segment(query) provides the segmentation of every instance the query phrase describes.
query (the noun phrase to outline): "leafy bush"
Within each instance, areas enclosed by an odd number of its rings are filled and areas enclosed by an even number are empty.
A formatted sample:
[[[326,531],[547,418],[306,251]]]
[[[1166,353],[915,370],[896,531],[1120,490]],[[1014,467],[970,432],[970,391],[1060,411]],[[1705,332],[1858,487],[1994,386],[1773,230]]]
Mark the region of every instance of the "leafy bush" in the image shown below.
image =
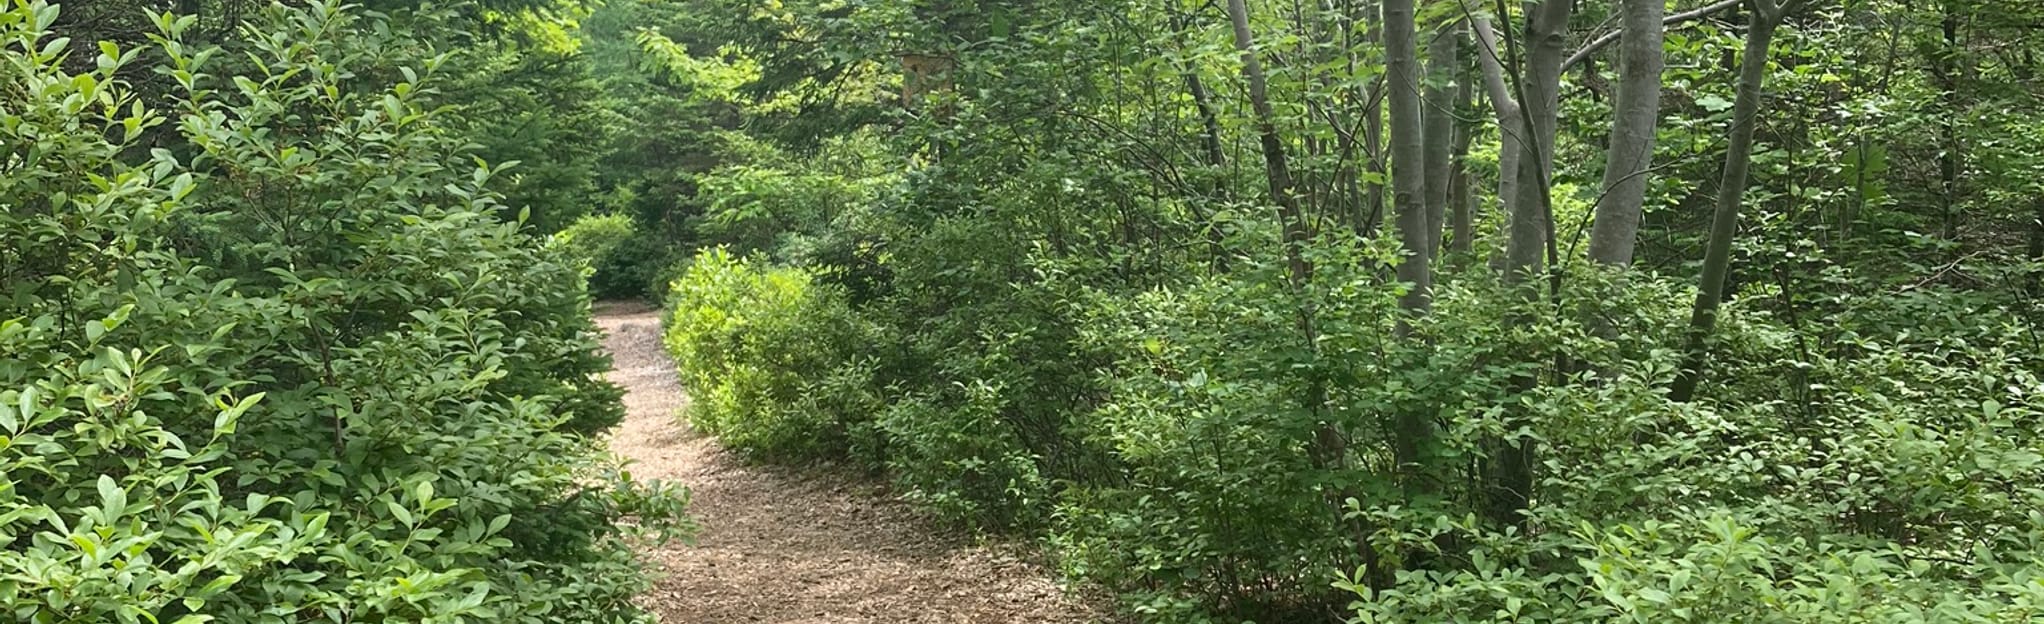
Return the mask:
[[[657,303],[675,275],[673,268],[682,262],[685,252],[679,249],[656,232],[646,231],[626,239],[601,263],[597,265],[590,281],[592,293],[603,298],[638,298]]]
[[[1237,56],[1215,43],[1216,21],[1097,3],[1033,3],[927,21],[827,2],[790,2],[780,21],[705,18],[699,51],[741,40],[762,71],[745,86],[759,102],[810,102],[826,114],[855,80],[834,58],[895,58],[902,40],[948,50],[959,32],[984,33],[888,126],[895,172],[826,169],[780,149],[818,142],[784,118],[743,110],[737,161],[701,178],[702,235],[758,254],[755,269],[840,285],[868,349],[826,349],[774,339],[743,358],[778,405],[824,383],[848,410],[823,418],[774,414],[777,439],[845,435],[856,453],[873,448],[907,497],[972,526],[1046,537],[1066,575],[1106,589],[1144,622],[2022,622],[2039,618],[2044,444],[2039,438],[2038,278],[2044,234],[2036,225],[2034,113],[2004,94],[2036,56],[1980,55],[1965,40],[2020,46],[2011,21],[1950,13],[1940,4],[1870,3],[1797,11],[1767,68],[1767,115],[1732,121],[1740,29],[1706,21],[1667,37],[1667,91],[1638,232],[1624,271],[1583,268],[1600,202],[1624,195],[1593,184],[1608,159],[1610,97],[1565,97],[1539,200],[1545,217],[1506,216],[1489,190],[1473,190],[1475,253],[1438,256],[1427,311],[1400,306],[1397,188],[1386,188],[1381,155],[1356,142],[1376,120],[1349,88],[1380,70],[1340,45],[1341,27],[1278,34],[1299,52],[1271,53],[1271,113],[1243,99]],[[1708,332],[1688,328],[1698,249],[1713,238],[1709,206],[1731,128],[1761,128],[1735,240],[1729,291]],[[1458,180],[1497,185],[1504,129],[1477,122]],[[1553,274],[1501,276],[1511,219],[1552,233],[1535,250]],[[779,297],[702,297],[695,322],[798,308]],[[1924,68],[1857,74],[1835,70],[1904,53],[1858,41],[1910,41]],[[1317,15],[1248,6],[1250,30]],[[1676,402],[1668,388],[1701,359],[1700,391]],[[1290,258],[1280,228],[1288,215],[1307,234]],[[1594,70],[1563,90],[1609,95]],[[1573,19],[1615,19],[1596,7]]]
[[[1540,531],[1522,535],[1458,522],[1447,531],[1474,548],[1468,565],[1423,575],[1400,575],[1394,587],[1354,586],[1360,622],[1454,619],[1468,621],[2016,622],[2036,619],[2044,592],[2036,559],[2043,543],[2044,441],[2037,434],[2040,415],[2035,356],[1995,346],[2012,335],[1901,349],[1862,337],[1853,339],[1846,358],[1801,353],[1777,326],[1763,321],[1734,332],[1745,343],[1718,364],[1729,376],[1724,393],[1701,405],[1672,404],[1646,375],[1600,387],[1548,388],[1529,400],[1541,435],[1553,445],[1540,503],[1530,513]],[[1673,371],[1672,357],[1634,359],[1633,372]]]
[[[621,214],[585,215],[552,237],[551,246],[590,269],[588,282],[591,295],[603,299],[645,298],[650,294],[663,292],[666,284],[654,278],[655,272],[671,264],[673,253],[654,233],[640,229],[631,217]],[[649,289],[647,284],[658,284],[659,288]]]
[[[1671,402],[1662,390],[1680,364],[1671,326],[1656,331],[1648,319],[1679,319],[1663,302],[1683,300],[1679,291],[1648,281],[1572,297],[1632,318],[1617,335],[1635,336],[1632,346],[1612,343],[1580,328],[1553,335],[1549,344],[1600,372],[1601,383],[1550,384],[1522,394],[1516,404],[1491,401],[1488,413],[1516,410],[1544,444],[1540,496],[1529,510],[1530,533],[1465,521],[1442,523],[1405,539],[1410,543],[1457,543],[1469,547],[1468,559],[1424,574],[1404,574],[1376,588],[1355,584],[1361,621],[1761,621],[1765,622],[2024,621],[2034,600],[2035,554],[2044,521],[2033,509],[2042,445],[2028,424],[2034,404],[2036,359],[1991,346],[2012,339],[2019,322],[1962,339],[1900,348],[1848,332],[1798,332],[1762,311],[1742,305],[1728,316],[1712,371],[1723,378],[1708,402]],[[1485,416],[1446,421],[1456,428],[1487,428],[1506,424]],[[1378,504],[1363,517],[1389,518],[1395,513]],[[1534,323],[1567,328],[1567,320],[1549,316]],[[1457,298],[1457,309],[1476,309],[1472,301]]]
[[[1129,477],[1075,485],[1063,493],[1053,540],[1068,574],[1113,588],[1126,607],[1156,621],[1311,620],[1337,602],[1321,579],[1345,577],[1357,621],[1689,621],[1706,622],[2027,621],[2037,606],[2044,442],[2036,433],[2039,360],[2018,348],[2027,323],[2011,316],[1986,320],[1968,331],[1897,344],[1847,331],[1831,333],[1818,351],[1766,312],[1739,305],[1726,313],[1712,369],[1721,382],[1707,403],[1676,404],[1664,392],[1679,364],[1682,289],[1644,275],[1617,283],[1598,273],[1570,274],[1561,297],[1573,306],[1519,305],[1510,290],[1477,279],[1439,287],[1432,316],[1407,325],[1422,341],[1399,338],[1396,293],[1342,267],[1372,264],[1324,246],[1310,301],[1319,338],[1309,349],[1297,331],[1297,296],[1287,289],[1278,257],[1181,287],[1091,301],[1087,338],[1119,354],[1108,401],[1086,422]],[[1542,441],[1540,480],[1525,530],[1478,519],[1488,486],[1486,439],[1520,426]],[[1439,429],[1445,462],[1430,477],[1443,491],[1411,503],[1391,462],[1390,415],[1421,409]],[[1323,426],[1336,430],[1346,459],[1331,463],[1318,445]],[[1523,387],[1520,380],[1558,374],[1576,381]],[[1350,512],[1330,512],[1344,498]]]
[[[1689,286],[1642,271],[1619,275],[1572,267],[1545,300],[1479,270],[1436,285],[1432,315],[1414,318],[1397,305],[1404,288],[1381,277],[1397,250],[1328,236],[1305,247],[1316,268],[1304,285],[1292,284],[1275,227],[1231,223],[1219,243],[1227,271],[1178,268],[1144,288],[1143,257],[1070,255],[1012,224],[1028,222],[1028,195],[982,192],[988,203],[947,211],[954,188],[939,170],[817,240],[832,254],[787,255],[799,268],[766,268],[763,260],[700,259],[675,289],[676,327],[716,327],[726,338],[693,345],[681,368],[722,394],[749,387],[760,403],[788,407],[813,394],[859,398],[829,409],[748,415],[775,440],[869,439],[790,452],[803,458],[875,448],[908,499],[981,528],[1043,529],[1067,576],[1110,589],[1128,611],[1157,622],[1321,621],[2027,621],[2038,602],[2036,550],[2044,530],[2044,442],[2037,435],[2038,358],[2025,350],[2033,325],[2004,299],[1954,292],[1838,294],[1812,301],[1830,325],[1810,328],[1775,307],[1795,294],[1756,283],[1722,311],[1704,400],[1678,404],[1665,391],[1682,365]],[[1517,431],[1540,441],[1533,495],[1519,523],[1487,518],[1498,495],[1499,439]],[[795,317],[865,320],[861,350],[787,341]],[[1420,471],[1402,470],[1395,458],[1395,423],[1409,415],[1437,433]],[[824,278],[857,285],[858,298],[828,288],[829,305],[800,305]],[[719,394],[724,413],[739,413],[747,403]],[[733,436],[756,447],[760,429]]]
[[[803,270],[764,267],[759,261],[737,259],[720,247],[700,253],[671,288],[666,315],[666,342],[692,395],[687,418],[737,449],[761,456],[788,459],[841,455],[871,419],[873,402],[862,379],[838,380],[833,375],[857,373],[861,329],[838,291]]]
[[[603,262],[637,232],[630,216],[619,214],[602,215],[585,215],[578,218],[567,227],[553,235],[550,244],[572,260],[594,267]]]
[[[700,177],[700,196],[707,206],[704,217],[696,229],[707,240],[716,241],[745,253],[774,250],[782,243],[778,238],[795,233],[805,226],[827,222],[826,211],[841,205],[861,202],[859,185],[840,176],[817,174],[799,174],[776,168],[733,166]]]
[[[1272,622],[1310,618],[1329,598],[1324,580],[1358,562],[1357,526],[1344,521],[1335,504],[1346,496],[1375,500],[1398,493],[1379,449],[1389,435],[1377,418],[1414,404],[1382,384],[1419,384],[1417,372],[1400,369],[1413,354],[1394,335],[1397,291],[1371,285],[1368,275],[1332,268],[1316,272],[1315,327],[1321,339],[1313,345],[1298,331],[1300,299],[1289,287],[1281,257],[1250,255],[1233,272],[1128,298],[1102,291],[1089,298],[1083,337],[1094,348],[1115,354],[1117,363],[1101,373],[1107,399],[1085,421],[1084,434],[1108,451],[1127,477],[1077,484],[1062,496],[1052,539],[1068,574],[1112,588],[1127,607],[1159,621],[1204,622],[1212,613]],[[1382,250],[1330,247],[1326,258],[1333,267],[1375,264]],[[1328,426],[1340,432],[1351,455],[1331,459],[1313,441]]]
[[[706,246],[723,245],[741,254],[760,254],[782,263],[830,266],[843,270],[857,268],[859,245],[870,232],[861,221],[872,212],[883,194],[899,183],[898,163],[870,131],[829,139],[813,153],[797,155],[739,133],[724,133],[721,147],[737,163],[697,175],[695,201],[702,205],[702,215],[693,222],[692,235]],[[829,279],[844,282],[858,294],[858,275],[832,274]]]
[[[657,537],[686,531],[677,490],[629,481],[587,438],[619,418],[618,390],[597,377],[608,363],[598,352],[576,268],[494,216],[500,205],[484,188],[495,170],[457,166],[461,146],[435,127],[431,87],[440,56],[420,56],[380,23],[327,4],[269,9],[244,30],[243,56],[181,42],[191,18],[157,18],[177,123],[143,105],[123,82],[141,52],[103,43],[92,69],[70,74],[47,31],[58,9],[36,1],[0,10],[0,121],[5,143],[33,148],[0,161],[0,289],[0,548],[0,600],[12,620],[42,622],[647,621],[628,599],[646,583],[617,521],[628,513]]]

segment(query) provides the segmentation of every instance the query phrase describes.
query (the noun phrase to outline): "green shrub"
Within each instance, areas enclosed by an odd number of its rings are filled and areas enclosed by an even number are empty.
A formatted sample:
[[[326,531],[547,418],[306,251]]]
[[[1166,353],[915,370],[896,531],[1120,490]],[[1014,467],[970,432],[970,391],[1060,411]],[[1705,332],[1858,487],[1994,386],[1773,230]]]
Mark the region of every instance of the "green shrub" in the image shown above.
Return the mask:
[[[579,217],[568,226],[553,235],[549,243],[572,260],[593,267],[599,265],[629,239],[636,235],[637,230],[630,216],[621,214],[592,215]]]
[[[708,244],[727,246],[741,254],[762,253],[784,262],[805,258],[819,238],[831,238],[842,233],[837,221],[872,205],[879,193],[898,181],[898,161],[886,152],[870,131],[829,139],[813,153],[800,158],[742,135],[726,135],[725,149],[744,164],[730,165],[696,176],[696,200],[704,207],[693,233]]]
[[[1290,289],[1280,257],[1246,254],[1234,272],[1128,298],[1102,291],[1088,298],[1083,340],[1118,357],[1116,364],[1100,373],[1108,393],[1080,432],[1108,450],[1125,477],[1078,483],[1062,494],[1052,541],[1068,574],[1112,589],[1126,608],[1165,622],[1236,621],[1213,616],[1270,621],[1309,620],[1335,599],[1325,580],[1360,563],[1356,527],[1344,522],[1336,504],[1345,496],[1377,500],[1397,493],[1379,450],[1388,436],[1376,418],[1409,406],[1411,399],[1383,394],[1381,383],[1417,383],[1416,373],[1399,369],[1413,354],[1394,337],[1396,291],[1369,284],[1367,276],[1334,268],[1318,271],[1315,327],[1322,333],[1317,350],[1299,333],[1298,298]],[[1313,440],[1324,425],[1342,433],[1351,455],[1337,463],[1317,455]],[[1324,250],[1332,266],[1368,265],[1366,250],[1331,247]]]
[[[47,30],[57,10],[40,2],[0,8],[0,143],[33,146],[0,176],[0,412],[0,599],[9,622],[647,621],[628,600],[647,584],[618,521],[629,513],[658,537],[686,531],[677,490],[629,481],[588,437],[620,416],[619,390],[597,377],[609,364],[598,351],[577,269],[494,216],[500,207],[485,187],[494,169],[463,167],[459,141],[437,130],[430,95],[439,57],[419,57],[387,28],[332,5],[277,7],[253,17],[237,55],[179,42],[191,19],[157,18],[167,60],[154,68],[174,84],[175,127],[132,95],[124,81],[139,53],[103,43],[93,70],[69,74]]]
[[[887,279],[861,311],[880,325],[879,379],[898,397],[883,418],[895,478],[913,499],[930,503],[951,521],[997,530],[1036,530],[1048,522],[1057,484],[1112,475],[1113,467],[1101,465],[1099,451],[1079,433],[1088,409],[1100,395],[1099,369],[1108,361],[1078,340],[1084,290],[1042,274],[1066,268],[1038,264],[1044,254],[1020,233],[977,218],[943,217],[905,234],[880,221],[880,234],[891,238],[871,275]]]
[[[643,231],[624,240],[596,266],[590,280],[591,294],[608,299],[636,298],[658,303],[671,279],[662,280],[663,273],[676,264],[679,251],[657,232]]]
[[[672,253],[656,234],[639,228],[630,216],[621,214],[583,216],[552,237],[549,245],[589,269],[589,292],[598,299],[648,298],[665,290],[663,282],[659,288],[649,290],[647,285],[657,281],[652,274],[672,263]]]
[[[1537,531],[1529,536],[1458,522],[1446,531],[1474,548],[1467,564],[1421,575],[1402,575],[1388,588],[1353,585],[1359,622],[1398,622],[1419,620],[1601,622],[2021,622],[2044,615],[2044,572],[2036,563],[2044,541],[2044,436],[2036,356],[1993,345],[2014,335],[1905,350],[1858,338],[1850,358],[1804,357],[1768,322],[1735,330],[1735,351],[1717,364],[1730,376],[1722,393],[1699,405],[1671,404],[1653,385],[1625,380],[1606,387],[1549,388],[1529,399],[1540,433],[1552,445],[1540,503],[1531,511]],[[1673,370],[1670,358],[1638,359],[1635,370]]]
[[[856,374],[862,363],[857,358],[861,329],[839,291],[800,269],[770,268],[758,261],[737,259],[721,247],[701,252],[671,287],[666,315],[666,342],[692,395],[687,415],[693,423],[737,449],[762,457],[788,459],[842,456],[849,449],[854,432],[872,418],[872,399],[856,394],[868,390],[866,382],[834,379],[835,374]]]
[[[897,399],[881,413],[877,428],[885,435],[886,462],[909,499],[951,521],[980,523],[990,528],[1038,525],[1050,488],[1038,465],[1001,417],[1010,394],[997,387],[984,383],[960,390],[961,397],[912,397]]]
[[[2044,436],[2040,436],[2039,357],[2024,348],[2027,323],[2011,315],[1976,316],[1971,329],[1938,335],[1874,338],[1839,329],[1802,336],[1761,310],[1733,304],[1721,322],[1708,401],[1672,403],[1663,392],[1680,363],[1684,288],[1641,274],[1619,283],[1595,272],[1571,273],[1561,296],[1571,306],[1524,305],[1503,285],[1471,278],[1437,287],[1433,314],[1400,336],[1396,292],[1347,267],[1376,264],[1339,246],[1318,245],[1323,263],[1309,292],[1317,338],[1310,349],[1298,329],[1298,300],[1273,254],[1244,254],[1233,272],[1128,298],[1105,291],[1086,301],[1085,340],[1120,357],[1102,376],[1110,392],[1080,431],[1109,450],[1126,477],[1075,482],[1061,493],[1051,542],[1067,574],[1110,588],[1126,608],[1156,622],[1309,621],[1351,599],[1358,621],[1723,622],[2028,621],[2044,593],[2035,554],[2044,542]],[[1539,481],[1525,530],[1484,521],[1491,436],[1523,426],[1541,441]],[[1409,500],[1391,460],[1391,416],[1419,410],[1439,431],[1441,461],[1428,476],[1441,490],[1429,499]],[[1323,427],[1336,432],[1344,453],[1334,463],[1318,447]],[[1345,577],[1346,599],[1324,581]]]

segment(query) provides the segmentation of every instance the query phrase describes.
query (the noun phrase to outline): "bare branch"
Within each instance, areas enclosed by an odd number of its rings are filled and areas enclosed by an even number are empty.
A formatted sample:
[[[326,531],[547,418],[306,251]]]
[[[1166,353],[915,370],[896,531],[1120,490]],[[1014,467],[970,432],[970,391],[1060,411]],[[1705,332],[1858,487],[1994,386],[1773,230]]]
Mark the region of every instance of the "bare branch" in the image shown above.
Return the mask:
[[[1746,0],[1722,0],[1715,3],[1680,13],[1668,15],[1662,22],[1665,28],[1691,21],[1702,19],[1737,6]],[[1592,55],[1606,47],[1619,41],[1622,35],[1622,31],[1614,30],[1591,40],[1565,60],[1563,64],[1563,72],[1585,61]]]

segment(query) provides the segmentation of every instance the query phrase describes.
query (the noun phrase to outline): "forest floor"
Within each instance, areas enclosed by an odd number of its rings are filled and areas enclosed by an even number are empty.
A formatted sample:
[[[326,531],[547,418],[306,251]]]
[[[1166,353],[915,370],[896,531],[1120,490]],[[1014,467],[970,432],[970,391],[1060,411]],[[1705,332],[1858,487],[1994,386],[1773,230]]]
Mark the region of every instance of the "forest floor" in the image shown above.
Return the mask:
[[[1032,561],[1026,550],[1015,545],[977,543],[968,537],[939,530],[888,494],[885,486],[841,470],[784,468],[748,463],[677,419],[676,412],[686,401],[662,344],[658,311],[634,304],[601,304],[595,315],[615,364],[609,378],[626,390],[627,417],[611,436],[610,449],[634,461],[629,469],[636,478],[675,481],[693,490],[689,511],[703,527],[694,544],[672,544],[645,554],[659,568],[657,584],[639,600],[670,624],[766,623],[771,624],[973,624],[1099,622],[1098,612],[1060,590],[1051,571]]]

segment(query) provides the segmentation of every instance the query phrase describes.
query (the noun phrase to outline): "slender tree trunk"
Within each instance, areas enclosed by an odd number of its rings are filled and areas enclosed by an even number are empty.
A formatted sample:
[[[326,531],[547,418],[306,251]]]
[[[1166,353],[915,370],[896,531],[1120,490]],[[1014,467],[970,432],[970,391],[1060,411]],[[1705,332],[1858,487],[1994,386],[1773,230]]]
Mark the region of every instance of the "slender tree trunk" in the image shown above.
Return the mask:
[[[2044,197],[2033,197],[2032,202],[2033,210],[2027,242],[2027,257],[2033,262],[2044,262]],[[2032,296],[2037,295],[2040,287],[2044,287],[2044,274],[2032,272],[2026,286]]]
[[[1526,135],[1518,100],[1505,80],[1502,61],[1505,51],[1500,42],[1497,31],[1488,18],[1478,16],[1471,21],[1477,36],[1477,51],[1486,94],[1492,105],[1500,136],[1498,167],[1497,195],[1499,207],[1498,214],[1506,216],[1501,222],[1508,229],[1511,215],[1516,214],[1513,205],[1517,198],[1519,162],[1524,151],[1522,140]],[[1492,262],[1496,268],[1503,269],[1504,253],[1493,254]]]
[[[1508,282],[1520,284],[1522,297],[1537,298],[1540,291],[1526,283],[1545,268],[1547,258],[1555,254],[1549,189],[1558,113],[1561,66],[1565,56],[1565,32],[1573,0],[1547,0],[1525,3],[1526,37],[1523,71],[1518,74],[1517,97],[1521,137],[1514,195],[1508,202],[1506,249],[1499,267]],[[1537,451],[1534,438],[1513,433],[1485,440],[1489,462],[1485,514],[1494,523],[1525,528],[1525,512],[1531,500]],[[1504,33],[1503,58],[1514,61],[1520,56],[1509,31]],[[1512,381],[1516,391],[1530,391],[1538,381],[1530,375],[1520,375]],[[1497,75],[1502,84],[1503,68],[1486,67],[1486,73]],[[1507,430],[1521,430],[1519,418],[1508,421]],[[1497,0],[1500,14],[1505,0]],[[1493,56],[1501,50],[1491,46]]]
[[[1729,270],[1730,254],[1746,187],[1753,141],[1767,68],[1771,39],[1784,14],[1800,3],[1795,0],[1786,5],[1775,4],[1775,0],[1754,0],[1741,64],[1731,131],[1709,241],[1704,260],[1699,294],[1693,307],[1688,338],[1688,360],[1671,390],[1671,399],[1685,402],[1693,398],[1707,355],[1707,342],[1713,330]]]
[[[1457,120],[1453,134],[1453,143],[1449,176],[1449,226],[1451,233],[1448,249],[1451,253],[1466,254],[1473,250],[1473,213],[1476,208],[1476,191],[1468,174],[1467,157],[1475,128],[1473,123]],[[1467,78],[1467,71],[1462,71],[1465,79],[1458,82],[1455,110],[1467,119],[1475,118],[1474,92]]]
[[[1229,0],[1228,4],[1236,45],[1241,55],[1266,166],[1270,194],[1277,205],[1284,233],[1284,243],[1290,285],[1296,294],[1301,294],[1311,276],[1312,266],[1304,257],[1303,250],[1308,228],[1297,205],[1283,144],[1277,132],[1267,90],[1267,82],[1251,36],[1245,0]],[[1323,467],[1340,466],[1345,460],[1345,438],[1334,424],[1323,421],[1315,430],[1313,455],[1316,462]],[[1300,302],[1298,325],[1308,349],[1318,349],[1313,310],[1302,295]],[[1326,389],[1322,381],[1315,380],[1309,387],[1304,403],[1307,409],[1318,414],[1326,401]]]
[[[1401,306],[1412,314],[1425,314],[1431,306],[1430,222],[1424,198],[1426,190],[1420,84],[1414,0],[1385,0],[1383,14],[1386,45],[1392,151],[1392,189],[1399,234],[1405,254],[1397,269],[1398,280],[1410,284],[1411,289],[1401,300]],[[1433,434],[1424,414],[1416,410],[1401,410],[1395,421],[1394,456],[1403,475],[1408,496],[1416,497],[1431,490],[1424,475],[1422,454]]]
[[[1194,104],[1202,125],[1201,142],[1211,181],[1209,193],[1216,200],[1225,198],[1227,189],[1223,173],[1226,161],[1221,135],[1221,126],[1209,91],[1190,62],[1180,68],[1182,80]],[[1218,223],[1208,217],[1204,231],[1212,256],[1212,267],[1217,272],[1225,272],[1228,268],[1224,238]],[[1173,15],[1173,28],[1181,32],[1190,26],[1190,20],[1181,15]],[[1179,48],[1185,48],[1184,42],[1180,39]]]
[[[1942,217],[1942,236],[1948,240],[1956,239],[1959,221],[1958,210],[1960,203],[1960,173],[1963,167],[1964,154],[1958,126],[1963,116],[1962,50],[1959,43],[1960,2],[1948,0],[1944,4],[1944,15],[1941,24],[1944,46],[1937,61],[1946,111],[1940,127],[1943,148],[1939,154],[1940,202]]]
[[[1400,302],[1407,310],[1424,311],[1430,307],[1430,229],[1431,222],[1425,200],[1427,191],[1424,122],[1422,115],[1420,68],[1417,57],[1417,35],[1414,23],[1414,0],[1385,0],[1384,11],[1390,117],[1393,205],[1406,258],[1399,264],[1398,278],[1414,286]]]
[[[1310,266],[1304,258],[1302,248],[1308,231],[1294,195],[1294,186],[1283,145],[1275,127],[1273,110],[1268,98],[1267,80],[1260,61],[1253,47],[1245,0],[1228,0],[1235,42],[1240,53],[1264,158],[1270,196],[1277,207],[1283,231],[1283,237],[1290,278],[1295,285],[1303,285],[1310,273]]]
[[[1427,74],[1422,111],[1424,122],[1424,191],[1428,222],[1428,248],[1430,258],[1439,256],[1451,195],[1451,172],[1456,111],[1452,99],[1460,63],[1458,58],[1460,21],[1442,26],[1428,45]]]
[[[1593,261],[1612,266],[1626,266],[1632,263],[1655,144],[1664,58],[1663,45],[1664,0],[1621,0],[1623,12],[1618,84],[1614,101],[1613,123],[1601,195],[1596,206],[1588,254]]]
[[[1366,97],[1370,102],[1363,111],[1365,152],[1367,161],[1366,170],[1369,174],[1365,194],[1365,210],[1369,215],[1362,235],[1367,238],[1375,236],[1377,227],[1384,217],[1386,206],[1385,188],[1388,171],[1385,149],[1385,131],[1383,119],[1382,88],[1380,83],[1368,87]]]
[[[1385,181],[1387,171],[1384,147],[1383,80],[1379,78],[1369,81],[1362,94],[1364,103],[1363,120],[1364,150],[1368,159],[1366,171],[1371,174],[1367,186],[1365,210],[1369,213],[1366,223],[1366,230],[1360,233],[1365,237],[1374,236],[1377,225],[1383,218],[1385,210]],[[1380,13],[1377,18],[1368,22],[1365,31],[1365,42],[1371,44],[1377,44],[1383,40],[1383,20]],[[1370,15],[1375,7],[1371,1],[1365,1],[1363,15]]]
[[[1222,176],[1226,161],[1220,138],[1220,126],[1208,92],[1195,72],[1189,69],[1182,76],[1202,120],[1202,138],[1209,174],[1212,179],[1210,193],[1217,200],[1226,197],[1227,184]],[[1219,223],[1209,218],[1204,229],[1210,250],[1213,255],[1213,268],[1218,272],[1228,271],[1227,253]]]
[[[1507,279],[1523,279],[1544,269],[1543,258],[1551,239],[1548,197],[1557,127],[1561,65],[1566,55],[1566,26],[1572,7],[1573,0],[1546,0],[1527,3],[1526,62],[1521,85],[1521,115],[1526,121],[1530,136],[1520,144],[1523,150],[1518,165],[1519,181],[1512,204],[1506,258]]]

